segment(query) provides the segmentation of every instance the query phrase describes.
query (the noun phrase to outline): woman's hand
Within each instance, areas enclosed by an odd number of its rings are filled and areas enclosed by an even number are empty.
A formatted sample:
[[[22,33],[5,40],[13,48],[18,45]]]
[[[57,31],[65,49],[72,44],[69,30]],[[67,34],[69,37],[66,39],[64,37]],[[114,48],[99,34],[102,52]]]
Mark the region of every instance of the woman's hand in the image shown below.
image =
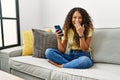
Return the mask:
[[[63,54],[65,52],[67,44],[67,41],[66,40],[62,40],[62,36],[63,34],[60,30],[56,30],[56,34],[58,45],[58,50],[62,52]]]
[[[57,39],[61,39],[61,30],[57,30],[56,28],[56,35]]]
[[[84,24],[82,25],[78,22],[76,22],[75,25],[76,30],[79,36],[83,36],[84,34],[84,29],[85,31]]]

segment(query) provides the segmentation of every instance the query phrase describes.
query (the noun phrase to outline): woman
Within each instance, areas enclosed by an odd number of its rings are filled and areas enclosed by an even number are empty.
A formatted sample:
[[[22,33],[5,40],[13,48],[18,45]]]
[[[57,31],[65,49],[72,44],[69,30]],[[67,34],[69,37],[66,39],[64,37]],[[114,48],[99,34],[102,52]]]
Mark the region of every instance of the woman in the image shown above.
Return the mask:
[[[58,67],[63,68],[74,68],[83,69],[91,67],[93,64],[90,54],[90,44],[93,31],[93,25],[91,21],[91,19],[89,15],[86,10],[83,9],[83,8],[75,7],[77,8],[73,8],[68,14],[65,21],[63,28],[64,36],[62,37],[61,35],[61,31],[57,30],[56,29],[56,33],[58,44],[58,50],[50,48],[46,50],[45,54],[46,56],[49,60],[49,62]]]

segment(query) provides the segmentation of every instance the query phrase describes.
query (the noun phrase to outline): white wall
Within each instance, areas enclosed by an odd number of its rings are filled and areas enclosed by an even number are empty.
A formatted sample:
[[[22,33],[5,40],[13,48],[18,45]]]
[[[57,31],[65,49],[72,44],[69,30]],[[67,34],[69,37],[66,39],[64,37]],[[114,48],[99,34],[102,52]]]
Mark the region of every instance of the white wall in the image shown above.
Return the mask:
[[[47,27],[45,28],[52,27],[56,24],[60,24],[62,26],[64,22],[66,16],[69,10],[74,7],[82,7],[87,10],[91,17],[92,17],[93,21],[94,27],[120,27],[119,20],[120,22],[120,15],[119,17],[120,11],[120,0],[19,0],[19,4],[20,20],[20,25],[21,31],[27,30],[31,30],[33,28],[42,28]]]
[[[21,33],[24,31],[33,29],[34,28],[42,28],[40,27],[41,25],[41,19],[42,21],[41,16],[41,0],[19,0],[19,11],[20,23],[20,27]],[[22,43],[22,34],[21,36],[21,45]]]
[[[94,27],[107,27],[105,28],[110,27],[120,27],[120,22],[119,24],[120,18],[120,0],[41,0],[41,26],[48,27],[52,27],[56,24],[60,24],[62,26],[64,22],[66,15],[70,9],[77,6],[82,7],[87,10],[91,17],[92,17],[93,21]]]
[[[39,28],[41,24],[41,12],[40,14],[41,10],[41,0],[19,0],[19,12],[20,22],[20,26],[21,32],[27,30],[31,30],[33,28]]]

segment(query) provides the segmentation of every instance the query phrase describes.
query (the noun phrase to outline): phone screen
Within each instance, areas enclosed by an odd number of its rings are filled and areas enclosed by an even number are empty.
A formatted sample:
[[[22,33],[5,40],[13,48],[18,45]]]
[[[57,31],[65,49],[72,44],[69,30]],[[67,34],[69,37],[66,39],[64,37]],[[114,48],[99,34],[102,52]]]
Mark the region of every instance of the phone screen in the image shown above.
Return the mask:
[[[55,29],[62,30],[60,26],[61,25],[55,25]]]

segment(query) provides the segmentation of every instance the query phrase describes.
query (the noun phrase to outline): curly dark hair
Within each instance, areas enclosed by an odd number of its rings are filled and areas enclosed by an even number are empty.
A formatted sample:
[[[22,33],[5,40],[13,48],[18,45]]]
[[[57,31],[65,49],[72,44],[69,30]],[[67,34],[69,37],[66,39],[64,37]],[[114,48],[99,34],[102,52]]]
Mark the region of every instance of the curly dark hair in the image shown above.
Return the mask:
[[[84,34],[85,38],[88,34],[88,32],[89,28],[93,29],[93,25],[91,19],[91,18],[85,9],[78,7],[74,7],[76,8],[71,9],[69,13],[67,14],[64,25],[63,26],[64,33],[66,38],[67,38],[67,34],[69,29],[73,29],[74,33],[75,31],[74,38],[78,44],[79,42],[79,38],[77,37],[79,37],[73,24],[72,25],[72,21],[73,13],[74,15],[75,11],[78,11],[82,16],[82,24],[84,24],[85,29]]]

